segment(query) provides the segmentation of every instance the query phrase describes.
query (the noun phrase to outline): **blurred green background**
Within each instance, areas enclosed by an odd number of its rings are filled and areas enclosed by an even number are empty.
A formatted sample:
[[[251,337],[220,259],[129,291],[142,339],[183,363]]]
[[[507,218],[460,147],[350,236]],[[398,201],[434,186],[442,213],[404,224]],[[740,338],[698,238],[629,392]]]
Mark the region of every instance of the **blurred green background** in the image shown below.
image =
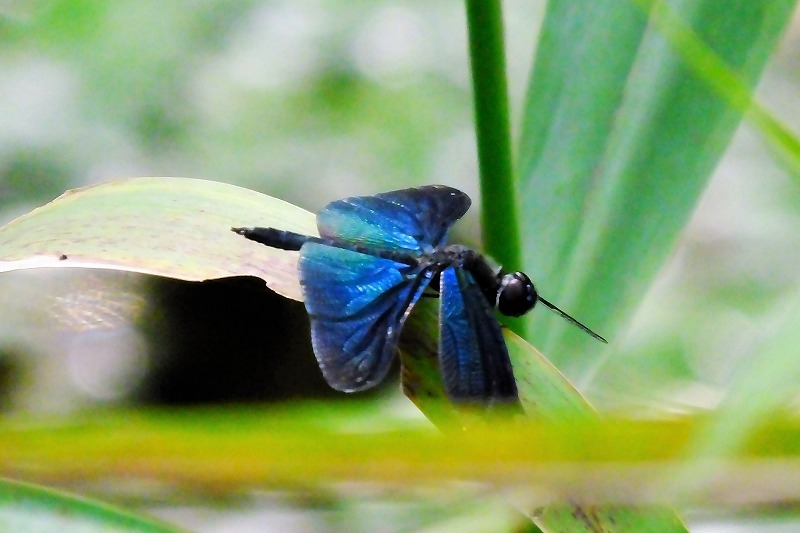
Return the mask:
[[[460,1],[172,1],[0,1],[0,222],[4,223],[74,187],[128,176],[187,176],[229,182],[279,197],[313,211],[336,198],[431,183],[459,186],[477,201],[477,170],[464,10]],[[0,298],[4,319],[0,325],[0,400],[7,411],[68,412],[98,405],[217,403],[335,396],[321,380],[309,347],[303,307],[236,282],[190,284],[116,273],[34,271],[0,275]],[[597,407],[646,414],[690,411],[717,406],[752,349],[770,337],[796,287],[800,250],[800,193],[755,132],[745,123],[732,142],[692,219],[631,324],[612,338],[614,357],[559,361],[560,368]],[[790,25],[755,96],[797,132],[800,123],[798,102],[800,22]],[[544,4],[540,2],[504,2],[513,122],[519,115]],[[256,508],[269,507],[269,521],[301,530],[329,523],[318,515],[289,515],[292,504],[271,496],[240,514],[173,507],[161,514],[204,531],[242,530],[265,519]],[[417,416],[394,380],[373,394],[391,408]],[[480,247],[476,208],[456,227],[457,240]],[[386,506],[375,502],[362,519],[388,512]]]

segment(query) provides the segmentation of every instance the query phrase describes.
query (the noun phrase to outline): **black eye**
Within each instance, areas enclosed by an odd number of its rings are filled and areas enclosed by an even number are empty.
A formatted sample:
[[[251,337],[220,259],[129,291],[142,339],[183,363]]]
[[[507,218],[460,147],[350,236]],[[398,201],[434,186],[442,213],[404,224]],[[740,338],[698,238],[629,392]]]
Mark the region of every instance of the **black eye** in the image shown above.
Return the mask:
[[[503,276],[497,298],[497,308],[499,312],[507,316],[521,316],[531,309],[537,302],[538,296],[533,284],[527,276],[521,272],[517,272]]]

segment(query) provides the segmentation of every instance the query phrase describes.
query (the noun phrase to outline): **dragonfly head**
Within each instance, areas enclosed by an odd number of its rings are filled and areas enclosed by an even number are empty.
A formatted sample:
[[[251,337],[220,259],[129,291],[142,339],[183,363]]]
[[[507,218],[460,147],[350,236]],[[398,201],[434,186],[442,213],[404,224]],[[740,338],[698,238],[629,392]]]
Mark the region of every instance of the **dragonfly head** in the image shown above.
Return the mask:
[[[496,299],[496,306],[498,311],[504,315],[517,317],[526,313],[535,305],[538,300],[538,294],[533,284],[526,274],[522,272],[507,273],[502,276]]]

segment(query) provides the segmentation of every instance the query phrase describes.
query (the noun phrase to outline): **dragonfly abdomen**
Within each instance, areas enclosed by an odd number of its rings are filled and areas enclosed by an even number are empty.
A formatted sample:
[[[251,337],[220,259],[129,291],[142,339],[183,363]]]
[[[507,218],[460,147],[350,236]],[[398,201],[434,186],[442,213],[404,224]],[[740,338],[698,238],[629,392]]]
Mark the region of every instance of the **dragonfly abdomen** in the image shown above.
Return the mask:
[[[246,228],[231,228],[232,231],[245,237],[248,239],[274,248],[291,251],[295,251],[299,250],[305,242],[313,241],[324,242],[321,239],[285,230],[281,230],[269,227],[260,227]]]
[[[245,237],[250,240],[275,248],[290,251],[299,251],[304,243],[311,242],[348,250],[359,253],[391,260],[408,265],[418,265],[422,258],[409,252],[381,249],[336,239],[323,238],[300,234],[286,230],[281,230],[269,227],[254,227],[252,228],[231,228],[232,231]]]

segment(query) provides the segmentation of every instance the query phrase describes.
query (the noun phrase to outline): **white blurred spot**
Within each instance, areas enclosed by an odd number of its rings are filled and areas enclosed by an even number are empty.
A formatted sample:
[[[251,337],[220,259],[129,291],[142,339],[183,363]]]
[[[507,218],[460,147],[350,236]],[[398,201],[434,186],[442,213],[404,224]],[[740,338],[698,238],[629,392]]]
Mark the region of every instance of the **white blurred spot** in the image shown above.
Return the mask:
[[[90,333],[72,336],[66,347],[67,366],[70,378],[78,389],[96,401],[113,401],[124,397],[136,389],[147,371],[148,365],[145,342],[132,327],[124,327],[109,331],[94,331]]]
[[[274,88],[296,85],[318,68],[320,49],[317,41],[325,25],[324,11],[307,1],[301,5],[290,2],[281,2],[259,6],[246,21],[246,25],[241,31],[233,32],[234,40],[230,44],[226,55],[218,58],[218,63],[212,67],[219,75],[217,79],[228,79],[235,84],[251,88]]]
[[[389,78],[395,81],[409,75],[426,70],[435,58],[430,52],[434,43],[420,15],[414,11],[397,5],[390,4],[375,10],[366,20],[353,41],[351,49],[357,66],[366,75],[384,82]]]
[[[70,110],[74,108],[75,84],[71,72],[62,66],[44,59],[31,56],[4,58],[0,66],[0,118],[0,146],[9,146],[44,145],[66,136],[73,121],[70,117]]]

